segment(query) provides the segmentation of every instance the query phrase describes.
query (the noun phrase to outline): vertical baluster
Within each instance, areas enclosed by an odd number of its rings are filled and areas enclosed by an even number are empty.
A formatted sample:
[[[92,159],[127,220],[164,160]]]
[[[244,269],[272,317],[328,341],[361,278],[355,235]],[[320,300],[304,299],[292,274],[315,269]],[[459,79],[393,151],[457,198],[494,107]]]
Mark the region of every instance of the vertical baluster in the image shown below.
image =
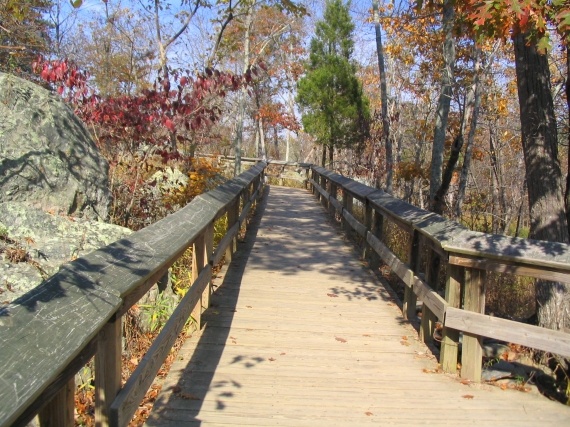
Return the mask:
[[[416,307],[417,299],[412,287],[406,285],[404,292],[403,311],[403,317],[407,320],[415,320],[416,316]],[[419,262],[420,250],[419,252],[420,244],[419,240],[420,238],[419,233],[413,229],[410,247],[409,258],[410,269],[415,273],[417,273]]]
[[[50,402],[38,413],[41,427],[74,427],[74,402],[75,382],[73,377],[69,382],[64,385],[54,396]]]
[[[444,372],[454,373],[457,371],[457,367],[459,344],[459,331],[448,328],[444,326],[442,332],[441,353],[440,362]],[[465,276],[464,268],[454,265],[448,264],[447,269],[446,291],[445,298],[450,307],[459,308],[461,297],[461,289],[464,284]]]
[[[205,231],[197,238],[193,246],[192,282],[194,283],[203,269],[210,261],[212,255],[213,237],[213,224],[209,224]],[[209,282],[200,300],[196,305],[192,312],[192,316],[196,322],[197,328],[200,329],[202,325],[201,319],[201,315],[204,309],[208,307],[211,289],[211,285]]]
[[[439,287],[439,268],[440,264],[439,255],[429,247],[426,264],[425,281],[431,288],[437,291]],[[433,333],[435,329],[435,322],[438,320],[434,313],[430,310],[426,304],[423,304],[420,331],[420,339],[425,343],[432,340]]]
[[[483,350],[482,343],[482,337],[465,332],[463,332],[461,377],[473,381],[479,382],[481,379]],[[480,313],[484,313],[485,303],[485,289],[486,271],[469,268],[465,270],[465,286],[464,309],[474,312]]]
[[[95,425],[98,427],[110,426],[109,409],[121,387],[122,322],[120,317],[114,321],[107,323],[99,333],[97,343],[97,352],[95,358],[95,386],[96,390],[95,419]]]

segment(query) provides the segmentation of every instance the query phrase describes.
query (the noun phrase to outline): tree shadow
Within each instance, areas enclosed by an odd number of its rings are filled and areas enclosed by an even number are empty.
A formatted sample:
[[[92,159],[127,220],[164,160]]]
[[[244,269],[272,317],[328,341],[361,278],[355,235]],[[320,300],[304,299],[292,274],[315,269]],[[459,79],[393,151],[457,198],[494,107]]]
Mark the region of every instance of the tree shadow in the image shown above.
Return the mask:
[[[203,326],[198,341],[190,359],[185,365],[176,385],[170,387],[169,392],[160,394],[146,423],[147,426],[160,425],[167,419],[199,426],[200,420],[196,418],[200,411],[207,393],[213,391],[216,395],[216,410],[226,410],[228,402],[243,386],[238,380],[230,378],[217,381],[213,380],[224,350],[228,342],[236,343],[236,338],[230,335],[230,328],[236,312],[238,299],[246,266],[258,237],[260,222],[266,208],[270,189],[268,185],[264,191],[263,196],[247,229],[245,239],[238,243],[238,250],[233,256],[230,264],[226,267],[223,282],[215,290],[211,298],[211,304],[202,315]],[[252,369],[266,361],[265,357],[244,355],[235,356],[229,364],[242,366],[248,369]],[[181,411],[184,419],[177,419]]]

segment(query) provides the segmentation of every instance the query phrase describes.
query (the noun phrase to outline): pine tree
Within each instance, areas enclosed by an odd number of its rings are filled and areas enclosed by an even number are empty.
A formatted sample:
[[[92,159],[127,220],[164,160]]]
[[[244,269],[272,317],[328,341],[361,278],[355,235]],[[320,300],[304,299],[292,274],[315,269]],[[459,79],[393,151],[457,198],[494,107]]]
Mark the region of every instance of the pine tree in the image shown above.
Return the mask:
[[[326,146],[329,151],[329,160],[332,164],[334,148],[350,147],[361,143],[368,134],[370,117],[368,101],[363,94],[362,86],[356,76],[356,66],[351,59],[355,45],[352,36],[354,25],[349,14],[349,3],[345,5],[341,0],[327,0],[323,20],[317,23],[315,35],[310,44],[310,56],[306,69],[306,75],[299,81],[297,100],[302,110],[302,121],[305,131],[313,136],[319,144],[323,144],[323,165],[324,165]]]

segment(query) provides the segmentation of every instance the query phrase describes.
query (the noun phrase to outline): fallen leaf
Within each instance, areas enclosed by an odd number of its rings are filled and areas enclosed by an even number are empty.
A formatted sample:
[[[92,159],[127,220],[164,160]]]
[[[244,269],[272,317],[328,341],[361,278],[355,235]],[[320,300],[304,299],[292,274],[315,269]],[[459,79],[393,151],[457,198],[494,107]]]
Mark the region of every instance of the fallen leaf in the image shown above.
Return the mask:
[[[346,339],[339,337],[335,337],[336,341],[343,343],[346,343],[347,341]]]
[[[335,298],[339,296],[337,294],[327,293],[327,297],[328,296],[332,298]]]
[[[371,416],[373,415],[373,413],[368,411],[364,413],[366,414],[364,415]]]
[[[280,353],[280,355],[287,355],[285,354],[287,353],[284,352]]]
[[[468,399],[473,399],[474,397],[473,395],[465,394],[467,395],[462,395],[463,398]]]
[[[248,306],[250,305],[246,306],[246,308],[250,308],[251,310],[252,306]]]
[[[407,341],[401,340],[403,341],[400,341],[401,344],[405,346],[410,346],[410,343]]]
[[[406,336],[402,336],[401,339],[404,340],[408,340],[408,337]]]
[[[190,393],[184,393],[182,392],[178,394],[179,397],[186,400],[200,400],[202,399]]]
[[[468,385],[472,382],[470,380],[466,379],[465,379],[460,382],[460,383],[464,385]]]
[[[267,360],[271,361],[275,361],[276,359],[272,357],[271,357]]]
[[[364,337],[371,337],[371,335],[369,334],[363,334]]]

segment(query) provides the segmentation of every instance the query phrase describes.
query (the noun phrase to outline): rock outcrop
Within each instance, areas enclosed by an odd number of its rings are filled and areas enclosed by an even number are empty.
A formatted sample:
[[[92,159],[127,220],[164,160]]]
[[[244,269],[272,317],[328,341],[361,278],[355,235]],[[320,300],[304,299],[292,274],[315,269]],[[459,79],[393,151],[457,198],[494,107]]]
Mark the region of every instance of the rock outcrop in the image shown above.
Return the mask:
[[[84,125],[67,105],[58,97],[40,86],[11,75],[0,73],[0,158],[0,202],[22,202],[49,212],[93,219],[106,220],[111,199],[108,183],[108,165],[105,159],[100,155],[94,142]]]
[[[69,107],[57,96],[39,86],[11,75],[0,72],[0,303],[13,301],[58,271],[61,265],[127,235],[130,230],[102,222],[107,218],[111,197],[108,182],[108,164],[101,155],[86,128]]]
[[[13,301],[38,285],[44,280],[58,271],[60,266],[123,237],[131,233],[129,229],[97,221],[51,214],[18,202],[0,203],[0,304]]]

